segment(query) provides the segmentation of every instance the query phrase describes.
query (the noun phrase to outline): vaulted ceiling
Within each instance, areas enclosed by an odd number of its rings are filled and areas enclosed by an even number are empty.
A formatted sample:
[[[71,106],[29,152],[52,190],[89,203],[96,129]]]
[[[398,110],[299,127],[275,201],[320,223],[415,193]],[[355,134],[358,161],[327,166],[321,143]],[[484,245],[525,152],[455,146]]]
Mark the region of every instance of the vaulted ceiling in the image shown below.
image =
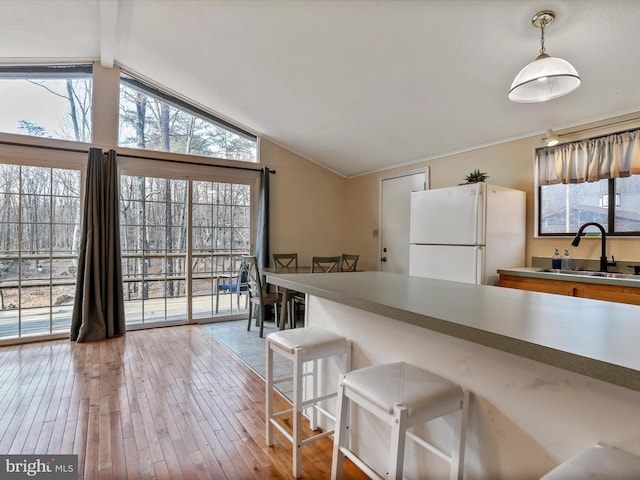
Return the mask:
[[[104,66],[118,64],[192,100],[214,112],[346,177],[532,135],[543,135],[546,128],[558,129],[640,110],[640,0],[346,0],[342,1],[202,0],[161,1],[157,0],[4,0],[0,5],[4,28],[0,29],[0,63],[29,63],[36,61],[101,60]],[[569,60],[582,76],[582,87],[567,96],[539,104],[519,104],[508,101],[507,94],[515,74],[538,55],[541,31],[531,26],[531,17],[542,9],[554,9],[557,19],[545,31],[547,53]]]

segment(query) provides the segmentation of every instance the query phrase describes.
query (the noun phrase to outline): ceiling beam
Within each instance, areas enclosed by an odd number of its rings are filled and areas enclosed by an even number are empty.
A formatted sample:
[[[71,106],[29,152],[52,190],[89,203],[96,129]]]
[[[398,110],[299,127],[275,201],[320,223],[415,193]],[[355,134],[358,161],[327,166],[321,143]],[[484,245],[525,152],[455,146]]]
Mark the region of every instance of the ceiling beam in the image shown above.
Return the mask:
[[[99,2],[100,42],[100,55],[101,65],[106,68],[112,68],[114,64],[117,16],[119,0],[113,0],[111,1],[103,1]]]

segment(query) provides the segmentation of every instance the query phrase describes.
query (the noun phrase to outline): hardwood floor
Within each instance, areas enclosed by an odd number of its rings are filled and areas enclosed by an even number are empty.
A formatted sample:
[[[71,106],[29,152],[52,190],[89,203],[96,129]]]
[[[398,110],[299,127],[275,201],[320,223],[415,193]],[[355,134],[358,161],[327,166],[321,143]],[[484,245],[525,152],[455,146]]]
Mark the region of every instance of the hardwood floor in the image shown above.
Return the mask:
[[[79,344],[61,340],[0,348],[0,454],[78,454],[80,479],[242,479],[291,478],[291,445],[276,432],[274,447],[266,447],[264,437],[264,381],[198,326],[182,326],[128,332],[124,337],[98,342]],[[327,479],[330,473],[332,439],[326,438],[303,447],[303,479]],[[345,479],[363,479],[368,478],[352,464],[345,464]]]

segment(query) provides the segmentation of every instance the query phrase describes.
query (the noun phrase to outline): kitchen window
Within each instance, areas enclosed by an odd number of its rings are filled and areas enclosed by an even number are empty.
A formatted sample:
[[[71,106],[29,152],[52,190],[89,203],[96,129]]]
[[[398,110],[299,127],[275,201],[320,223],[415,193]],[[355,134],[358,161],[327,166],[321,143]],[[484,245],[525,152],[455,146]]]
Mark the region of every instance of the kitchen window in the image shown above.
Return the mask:
[[[587,222],[596,222],[602,225],[609,235],[620,236],[640,235],[640,130],[636,130],[558,146],[537,149],[536,158],[538,173],[538,232],[539,236],[575,235],[581,225]]]

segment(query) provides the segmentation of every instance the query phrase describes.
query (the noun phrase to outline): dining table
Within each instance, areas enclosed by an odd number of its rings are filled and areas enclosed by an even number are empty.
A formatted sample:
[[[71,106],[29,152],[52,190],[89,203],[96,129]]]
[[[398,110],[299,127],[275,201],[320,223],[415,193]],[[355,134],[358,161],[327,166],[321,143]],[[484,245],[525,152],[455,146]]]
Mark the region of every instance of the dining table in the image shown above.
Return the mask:
[[[293,274],[312,273],[312,266],[287,267],[263,267],[260,272],[265,275],[268,274]],[[282,295],[280,315],[279,318],[279,329],[284,330],[288,313],[288,308],[289,298],[292,291],[285,287],[278,287]]]
[[[310,266],[284,267],[263,267],[261,270],[261,274],[266,276],[266,274],[302,274],[313,273],[313,268]],[[279,323],[279,329],[284,330],[287,318],[289,297],[294,290],[281,286],[277,287],[282,294],[282,296]],[[361,270],[342,270],[342,269],[335,272],[331,272],[330,274],[351,272],[356,271],[363,271]],[[317,273],[320,275],[328,273]]]

